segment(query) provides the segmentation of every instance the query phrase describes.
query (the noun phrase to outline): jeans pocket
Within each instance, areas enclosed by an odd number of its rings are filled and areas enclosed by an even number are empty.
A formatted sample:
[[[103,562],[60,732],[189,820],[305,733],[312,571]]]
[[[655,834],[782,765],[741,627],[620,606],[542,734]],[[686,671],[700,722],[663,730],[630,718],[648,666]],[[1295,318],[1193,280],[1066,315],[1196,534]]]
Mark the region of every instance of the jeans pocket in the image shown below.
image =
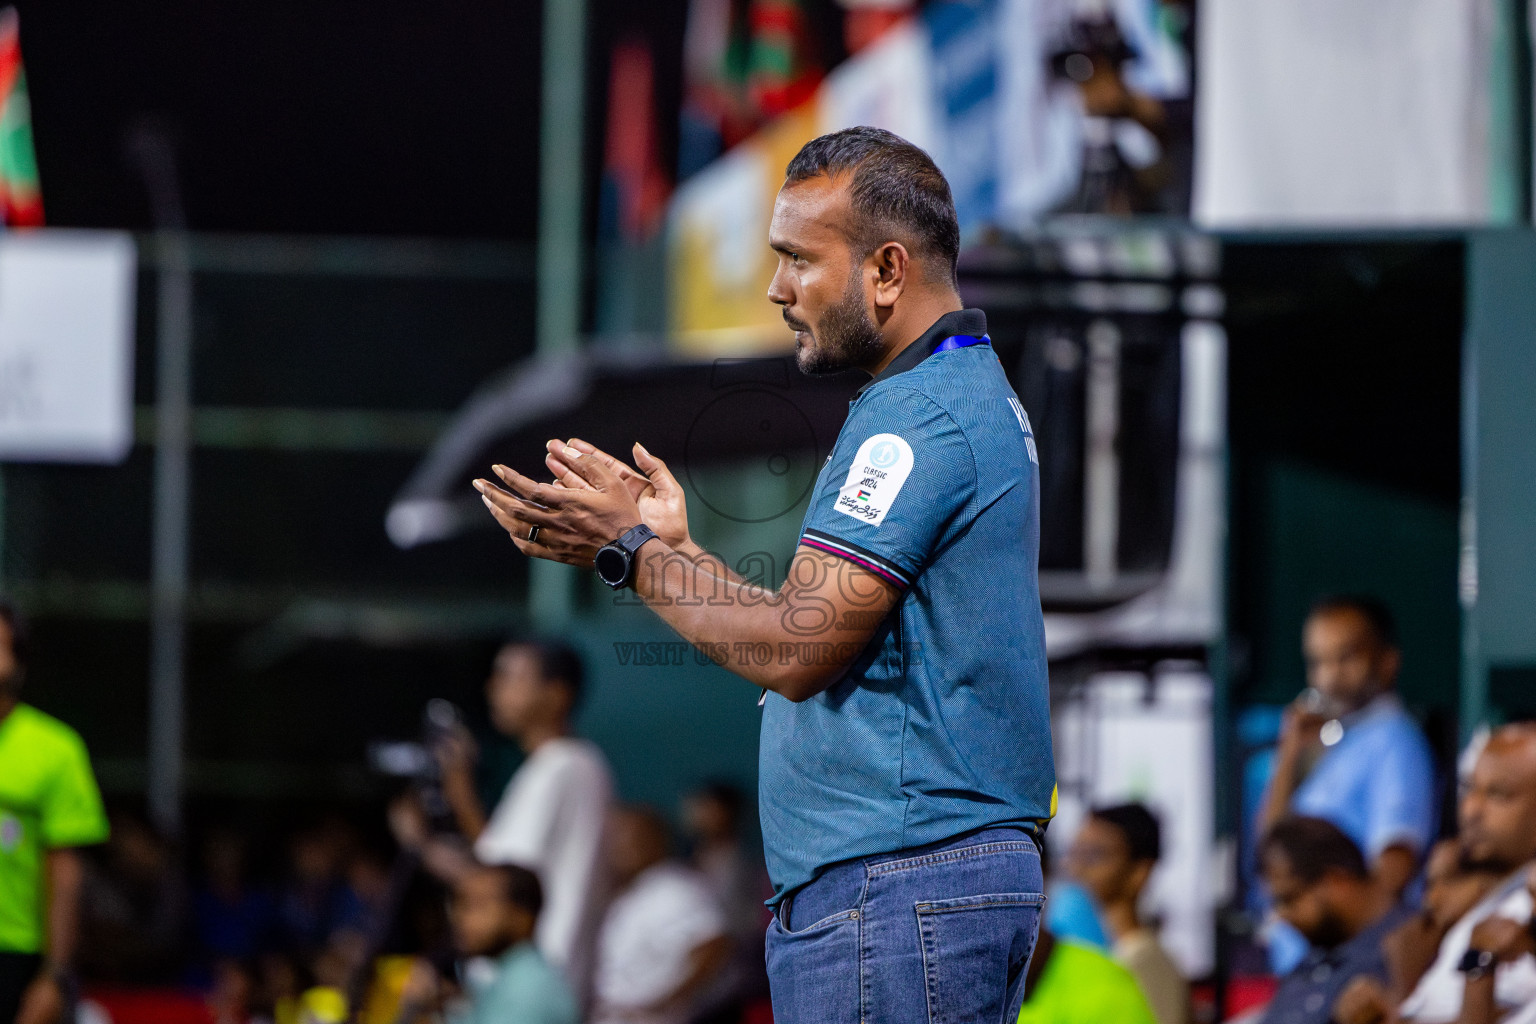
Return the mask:
[[[860,964],[860,916],[857,908],[829,916],[805,928],[791,932],[784,929],[776,916],[769,924],[766,939],[766,963],[775,1020],[789,1024],[859,1024],[861,1017]]]
[[[915,903],[922,948],[930,1024],[974,1024],[978,1022],[1012,1023],[1003,1021],[1010,1008],[1017,1012],[1016,994],[1020,991],[1030,955],[1033,950],[1044,895],[1037,893],[1001,893]]]

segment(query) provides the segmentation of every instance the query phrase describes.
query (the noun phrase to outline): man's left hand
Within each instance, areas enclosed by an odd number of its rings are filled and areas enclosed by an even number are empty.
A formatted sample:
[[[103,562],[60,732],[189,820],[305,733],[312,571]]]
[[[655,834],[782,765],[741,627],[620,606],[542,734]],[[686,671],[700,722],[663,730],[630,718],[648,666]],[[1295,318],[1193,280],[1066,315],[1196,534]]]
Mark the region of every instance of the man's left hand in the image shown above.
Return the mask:
[[[35,979],[24,992],[15,1024],[58,1024],[62,1021],[66,1006],[65,996],[57,980],[50,975],[43,975]]]
[[[504,488],[480,478],[473,483],[490,511],[522,553],[591,569],[596,550],[642,522],[635,500],[621,478],[592,454],[586,454],[557,440],[547,444],[551,456],[587,483],[590,489],[578,489],[552,484],[541,484],[503,465],[492,467]]]

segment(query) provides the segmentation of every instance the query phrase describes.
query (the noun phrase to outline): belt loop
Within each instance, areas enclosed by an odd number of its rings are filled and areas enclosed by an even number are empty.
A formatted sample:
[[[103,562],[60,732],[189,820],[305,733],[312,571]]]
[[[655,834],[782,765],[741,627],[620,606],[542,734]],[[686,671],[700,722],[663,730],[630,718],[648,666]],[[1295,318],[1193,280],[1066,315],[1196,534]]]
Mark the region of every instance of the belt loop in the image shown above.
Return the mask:
[[[782,928],[786,931],[792,931],[791,924],[791,910],[794,898],[794,894],[789,894],[782,899],[778,907],[779,921]]]

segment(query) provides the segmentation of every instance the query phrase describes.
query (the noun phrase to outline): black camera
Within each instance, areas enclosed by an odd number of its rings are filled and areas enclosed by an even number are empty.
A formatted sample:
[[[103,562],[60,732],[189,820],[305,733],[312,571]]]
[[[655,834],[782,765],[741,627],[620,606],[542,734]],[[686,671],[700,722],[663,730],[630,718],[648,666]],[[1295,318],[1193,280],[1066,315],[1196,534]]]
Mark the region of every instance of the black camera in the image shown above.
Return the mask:
[[[368,745],[368,761],[374,771],[387,776],[412,780],[433,833],[448,833],[456,831],[453,814],[444,794],[439,754],[443,746],[453,734],[461,728],[463,719],[459,709],[450,701],[435,697],[427,703],[423,711],[420,739],[416,741],[375,741]]]
[[[1137,56],[1136,52],[1127,42],[1114,16],[1075,18],[1048,58],[1053,77],[1082,84],[1091,78],[1097,63],[1104,62],[1117,69],[1123,64]]]

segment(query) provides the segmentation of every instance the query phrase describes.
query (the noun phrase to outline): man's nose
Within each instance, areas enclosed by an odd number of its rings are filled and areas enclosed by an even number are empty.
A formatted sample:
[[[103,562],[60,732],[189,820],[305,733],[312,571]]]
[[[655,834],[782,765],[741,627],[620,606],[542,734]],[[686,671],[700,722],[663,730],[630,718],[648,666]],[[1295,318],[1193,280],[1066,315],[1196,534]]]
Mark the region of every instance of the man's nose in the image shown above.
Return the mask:
[[[1338,683],[1340,676],[1339,665],[1335,662],[1318,662],[1313,668],[1313,685],[1326,692],[1332,690]]]
[[[782,306],[791,305],[793,297],[791,292],[784,282],[782,270],[776,270],[774,275],[770,282],[767,294],[769,301]]]

